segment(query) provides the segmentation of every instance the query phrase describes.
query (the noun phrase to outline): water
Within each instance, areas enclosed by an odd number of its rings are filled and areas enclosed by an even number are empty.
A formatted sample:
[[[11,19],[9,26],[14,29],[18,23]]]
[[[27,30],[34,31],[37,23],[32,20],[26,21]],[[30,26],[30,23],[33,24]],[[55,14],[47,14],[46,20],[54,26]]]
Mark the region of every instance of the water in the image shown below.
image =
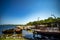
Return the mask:
[[[23,29],[22,34],[25,38],[34,39],[33,35],[34,34],[27,31],[28,30],[24,30]],[[39,35],[35,34],[35,37],[41,37],[41,35]]]
[[[2,34],[2,31],[4,30],[13,29],[17,27],[15,26],[9,25],[5,25],[1,26],[0,24],[0,34]],[[26,30],[22,30],[22,35],[26,38],[32,38],[33,40],[33,33],[31,33]],[[37,36],[36,35],[36,37],[37,37]],[[40,37],[40,36],[39,35],[39,37]]]
[[[23,29],[22,34],[25,38],[33,38],[33,33],[31,33],[25,30],[24,31]]]
[[[13,29],[17,26],[7,25],[0,25],[0,33],[1,35],[3,30]]]
[[[34,39],[33,34],[34,33],[31,33],[26,30],[22,30],[22,36],[26,38],[33,39]],[[0,26],[0,34],[2,34],[2,31],[5,30],[12,29],[16,28],[16,26],[12,26],[11,25],[7,26]],[[42,35],[36,35],[35,33],[35,37],[37,37],[41,38]],[[47,39],[45,40],[49,40],[49,38],[48,37],[44,37]],[[52,40],[55,39],[57,39],[52,37],[50,39],[51,40],[52,38]],[[57,40],[59,40],[58,38]]]

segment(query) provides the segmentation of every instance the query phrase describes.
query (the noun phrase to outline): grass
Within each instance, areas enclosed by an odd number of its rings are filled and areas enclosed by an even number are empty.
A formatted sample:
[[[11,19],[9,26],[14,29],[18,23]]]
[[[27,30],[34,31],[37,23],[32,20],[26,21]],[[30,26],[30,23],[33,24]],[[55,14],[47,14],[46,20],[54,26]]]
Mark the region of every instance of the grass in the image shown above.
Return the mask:
[[[22,36],[22,34],[17,34],[15,38],[13,37],[8,36],[6,39],[6,35],[3,35],[3,37],[0,37],[0,40],[29,40],[20,36]],[[18,38],[18,36],[20,37],[22,38]],[[8,35],[10,35],[9,33]]]
[[[27,39],[22,37],[22,34],[16,34],[16,35],[15,39],[13,36],[12,38],[9,36],[12,36],[12,34],[6,34],[1,36],[4,36],[1,38],[0,36],[0,40],[29,40]],[[30,31],[30,33],[34,31],[30,30],[28,30],[29,33]],[[18,36],[22,38],[17,38]],[[8,35],[8,38],[5,37]]]
[[[0,40],[26,40],[28,39],[22,38],[0,38]]]

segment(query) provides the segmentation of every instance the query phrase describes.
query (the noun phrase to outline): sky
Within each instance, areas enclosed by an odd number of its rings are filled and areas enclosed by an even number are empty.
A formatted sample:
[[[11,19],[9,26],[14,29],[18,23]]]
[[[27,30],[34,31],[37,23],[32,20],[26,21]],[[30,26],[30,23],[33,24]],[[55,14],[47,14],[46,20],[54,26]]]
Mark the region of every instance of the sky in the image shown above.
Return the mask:
[[[51,14],[53,14],[57,17],[60,17],[60,0],[1,0],[1,7],[0,20],[1,21],[0,24],[25,24],[29,22],[36,21],[37,21],[37,20],[39,16],[39,20],[48,19],[46,18],[51,17]]]

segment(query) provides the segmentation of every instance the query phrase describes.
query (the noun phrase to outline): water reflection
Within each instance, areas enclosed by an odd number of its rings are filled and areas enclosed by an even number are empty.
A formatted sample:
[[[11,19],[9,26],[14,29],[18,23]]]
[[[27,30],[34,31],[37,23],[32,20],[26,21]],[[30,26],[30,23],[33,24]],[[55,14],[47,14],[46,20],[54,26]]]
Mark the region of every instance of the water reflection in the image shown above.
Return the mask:
[[[33,33],[28,32],[27,30],[23,30],[22,32],[22,36],[26,38],[32,38],[33,40]]]
[[[1,35],[3,30],[7,30],[16,28],[16,26],[8,25],[0,25],[0,33]]]
[[[31,32],[26,31],[28,30],[22,30],[22,36],[31,40],[31,39],[34,40],[44,40],[42,39],[47,40],[60,40],[60,38],[56,37],[58,38],[56,38],[52,36],[48,38],[47,36],[43,36],[42,38],[42,35],[39,35],[35,34],[35,39],[33,36],[34,34]],[[8,29],[6,30],[11,29],[17,27],[15,26],[0,26],[0,34],[2,34],[2,30],[5,30]]]
[[[27,38],[31,40],[60,40],[60,38],[54,38],[53,36],[49,37],[40,35],[35,34],[35,37],[33,37],[33,33],[28,32],[27,30],[23,30],[22,33],[23,37]]]
[[[34,34],[27,31],[28,30],[23,30],[22,33],[23,37],[27,38],[31,40],[35,40],[37,38],[41,38],[41,35],[39,35],[35,34],[35,36],[36,38],[33,37]]]

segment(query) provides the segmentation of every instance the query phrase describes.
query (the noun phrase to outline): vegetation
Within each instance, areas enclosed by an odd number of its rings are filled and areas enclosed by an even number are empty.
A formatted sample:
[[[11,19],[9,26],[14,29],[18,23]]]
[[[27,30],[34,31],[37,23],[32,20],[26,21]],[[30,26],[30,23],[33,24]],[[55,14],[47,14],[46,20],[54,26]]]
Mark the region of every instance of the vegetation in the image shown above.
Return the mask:
[[[22,38],[13,38],[7,37],[9,38],[0,38],[0,40],[26,40],[28,39]]]
[[[60,22],[60,17],[56,18],[48,17],[50,18],[42,20],[31,22],[27,23],[27,25],[34,25],[46,23],[56,22]]]

